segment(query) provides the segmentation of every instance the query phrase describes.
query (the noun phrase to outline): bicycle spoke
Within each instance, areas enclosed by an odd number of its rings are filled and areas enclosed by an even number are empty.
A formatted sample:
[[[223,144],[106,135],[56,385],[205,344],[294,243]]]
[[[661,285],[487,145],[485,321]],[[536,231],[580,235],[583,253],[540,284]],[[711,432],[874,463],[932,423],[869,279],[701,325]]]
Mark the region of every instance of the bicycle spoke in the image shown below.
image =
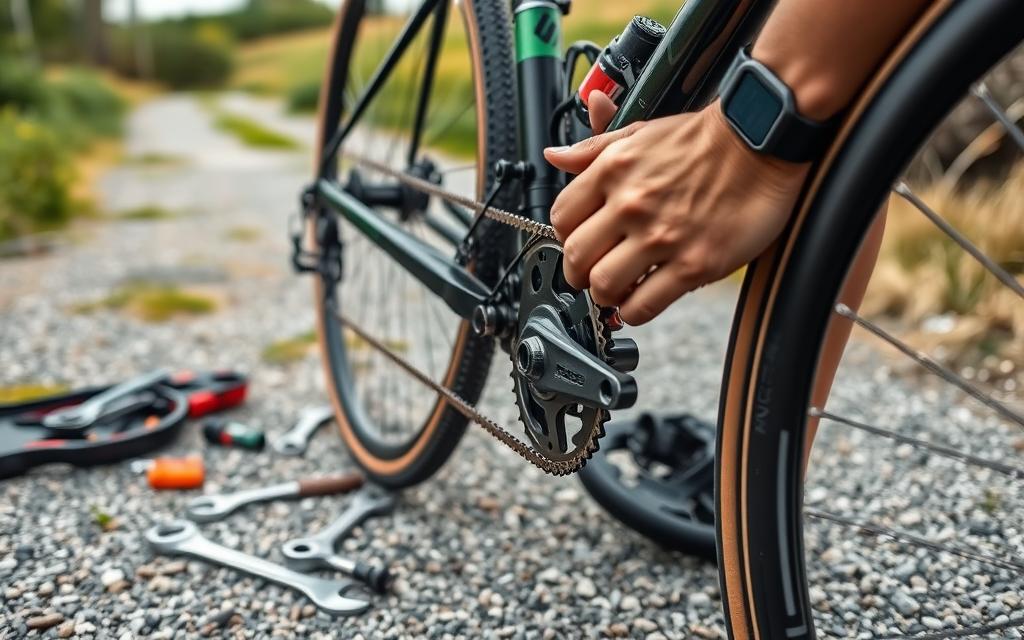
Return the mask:
[[[957,387],[1008,420],[1024,428],[1024,416],[1014,411],[988,394],[976,387],[948,368],[942,365],[926,354],[916,350],[872,322],[862,317],[845,304],[839,303],[834,306],[834,311],[839,315],[852,321],[889,344],[919,364],[925,369]]]
[[[950,546],[921,537],[914,534],[866,521],[861,521],[836,514],[822,511],[809,507],[804,507],[804,514],[809,517],[830,522],[876,535],[890,538],[899,542],[908,543],[934,551],[947,553],[970,560],[1018,573],[1024,575],[1024,563],[1016,560],[991,556]]]
[[[407,160],[407,164],[411,166],[415,163],[419,148],[430,101],[439,53],[442,46],[447,19],[448,4],[447,0],[442,0],[437,6],[430,38],[430,42],[420,87],[420,91]]]
[[[1016,278],[992,260],[966,237],[940,216],[913,192],[907,184],[901,181],[892,190],[903,198],[929,219],[935,225],[975,259],[1005,285],[1024,300],[1024,287],[1018,282]]]
[[[458,123],[474,105],[475,101],[471,99],[463,108],[457,111],[455,116],[448,120],[436,133],[432,135],[424,142],[424,146],[431,146],[448,133],[454,125]]]
[[[907,444],[947,458],[953,459],[967,464],[992,470],[1018,480],[1024,479],[1024,470],[1010,465],[990,460],[959,451],[950,447],[935,444],[921,439],[908,436],[880,427],[868,424],[813,407],[808,412],[809,416],[840,424],[878,436],[887,438],[903,444]]]
[[[1024,131],[1011,119],[1003,108],[999,105],[991,94],[986,84],[982,82],[975,85],[972,89],[972,93],[983,102],[995,118],[999,121],[1021,149],[1024,152]]]

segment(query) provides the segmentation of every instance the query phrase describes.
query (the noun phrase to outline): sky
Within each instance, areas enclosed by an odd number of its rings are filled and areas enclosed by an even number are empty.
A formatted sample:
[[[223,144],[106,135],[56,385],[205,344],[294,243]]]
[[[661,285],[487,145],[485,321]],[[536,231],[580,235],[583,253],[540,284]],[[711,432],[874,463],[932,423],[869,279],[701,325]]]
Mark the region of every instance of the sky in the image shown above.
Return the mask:
[[[189,13],[217,13],[236,8],[244,4],[246,0],[137,0],[140,13],[146,19],[185,15]],[[108,19],[118,21],[124,20],[128,14],[129,0],[105,0],[105,13]],[[340,0],[317,0],[336,7]]]

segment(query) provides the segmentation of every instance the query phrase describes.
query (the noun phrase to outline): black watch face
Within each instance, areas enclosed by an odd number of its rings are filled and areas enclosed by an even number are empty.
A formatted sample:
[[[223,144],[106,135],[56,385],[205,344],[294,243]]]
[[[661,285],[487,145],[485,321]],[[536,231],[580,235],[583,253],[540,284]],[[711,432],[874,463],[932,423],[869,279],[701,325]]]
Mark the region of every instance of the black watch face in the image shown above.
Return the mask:
[[[742,74],[731,97],[727,106],[726,115],[748,138],[753,145],[759,146],[764,143],[774,124],[781,114],[783,107],[782,99],[770,90],[755,74],[748,71]]]

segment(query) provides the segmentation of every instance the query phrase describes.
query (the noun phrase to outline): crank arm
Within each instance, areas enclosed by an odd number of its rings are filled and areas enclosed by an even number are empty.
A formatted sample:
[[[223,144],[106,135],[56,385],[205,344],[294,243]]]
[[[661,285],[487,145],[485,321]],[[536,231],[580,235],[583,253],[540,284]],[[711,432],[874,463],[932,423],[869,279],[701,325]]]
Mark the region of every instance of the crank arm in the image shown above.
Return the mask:
[[[632,407],[637,398],[637,383],[632,376],[620,372],[579,346],[566,332],[555,308],[549,305],[542,305],[534,310],[524,329],[516,350],[516,366],[519,372],[530,380],[530,384],[540,393],[553,393],[585,405],[608,410]]]

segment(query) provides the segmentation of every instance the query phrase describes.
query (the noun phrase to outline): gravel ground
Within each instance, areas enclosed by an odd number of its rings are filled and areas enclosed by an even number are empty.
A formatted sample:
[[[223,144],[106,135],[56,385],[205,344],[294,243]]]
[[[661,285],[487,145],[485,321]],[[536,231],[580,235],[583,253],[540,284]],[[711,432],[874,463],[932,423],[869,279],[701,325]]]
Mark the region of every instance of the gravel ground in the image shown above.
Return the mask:
[[[234,637],[309,637],[712,638],[723,637],[715,568],[659,549],[620,525],[591,501],[575,480],[548,478],[473,429],[433,481],[404,493],[395,514],[369,522],[343,545],[352,557],[386,561],[399,577],[393,594],[375,599],[371,612],[351,619],[331,619],[290,591],[198,562],[155,557],[140,536],[154,522],[180,514],[191,493],[153,493],[125,464],[88,470],[49,468],[0,484],[0,637],[172,638],[199,634]],[[288,427],[301,408],[325,401],[316,356],[286,366],[268,365],[259,358],[266,344],[308,331],[314,325],[309,288],[288,270],[284,226],[309,171],[305,154],[252,152],[212,129],[208,112],[192,97],[167,97],[143,106],[131,119],[128,155],[161,154],[181,161],[128,164],[107,174],[102,186],[107,208],[116,211],[156,202],[177,214],[168,220],[89,224],[78,231],[76,243],[52,255],[6,261],[0,273],[0,384],[35,382],[82,384],[119,380],[155,366],[239,368],[252,374],[251,400],[234,415],[273,434]],[[808,502],[824,510],[895,523],[914,532],[1021,557],[1020,485],[827,425],[812,465]],[[820,582],[811,593],[825,629],[841,636],[904,633],[1013,614],[1021,606],[1019,578],[927,553],[811,523],[809,567]],[[648,406],[680,406],[712,418],[735,289],[729,283],[700,292],[637,337],[646,362],[640,382]],[[907,386],[890,376],[871,350],[857,348],[830,409],[918,433],[938,429],[945,442],[1020,466],[1020,454],[1007,444],[1011,436],[958,407],[959,398],[937,392],[927,403],[906,401]],[[208,467],[207,492],[249,488],[312,474],[355,468],[332,429],[321,430],[304,460],[205,447],[192,427],[166,454],[203,451]],[[209,538],[274,560],[283,541],[325,525],[347,502],[333,497],[255,506],[202,529]],[[149,325],[113,312],[73,313],[74,304],[100,298],[129,279],[163,280],[203,290],[221,301],[221,312],[193,320]],[[309,121],[283,118],[272,105],[230,95],[224,105],[269,122],[308,143],[312,136]],[[481,406],[506,425],[514,419],[505,361],[498,360]],[[114,515],[117,527],[104,532],[93,522],[93,508]],[[994,484],[999,497],[989,500],[978,484]],[[46,631],[28,630],[42,620],[53,625]]]

